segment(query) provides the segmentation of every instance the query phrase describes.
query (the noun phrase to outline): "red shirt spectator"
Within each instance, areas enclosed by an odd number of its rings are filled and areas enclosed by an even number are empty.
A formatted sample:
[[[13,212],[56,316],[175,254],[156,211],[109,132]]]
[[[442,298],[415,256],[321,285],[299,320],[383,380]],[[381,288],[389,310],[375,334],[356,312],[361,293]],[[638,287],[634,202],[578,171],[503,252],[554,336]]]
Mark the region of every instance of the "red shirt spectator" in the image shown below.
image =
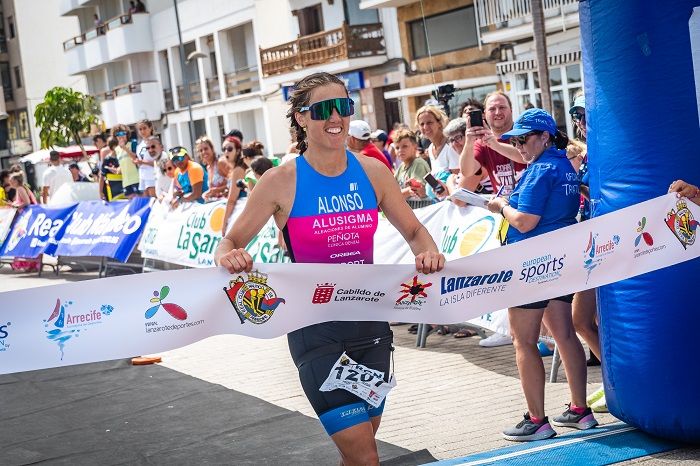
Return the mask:
[[[502,185],[505,186],[506,192],[511,192],[515,185],[515,175],[519,173],[526,168],[525,164],[514,162],[508,158],[487,146],[479,141],[474,142],[474,155],[476,159],[486,171],[491,181],[494,192],[497,192]],[[513,171],[514,167],[515,173]]]
[[[350,122],[348,132],[347,145],[350,150],[356,153],[360,153],[366,156],[372,157],[380,161],[389,168],[389,169],[393,174],[393,168],[383,153],[374,146],[370,140],[371,131],[369,126],[365,121],[359,120],[354,120]]]
[[[376,159],[382,162],[393,172],[393,169],[386,157],[382,152],[377,149],[375,145],[368,141],[367,141],[362,150],[361,151],[362,154]]]

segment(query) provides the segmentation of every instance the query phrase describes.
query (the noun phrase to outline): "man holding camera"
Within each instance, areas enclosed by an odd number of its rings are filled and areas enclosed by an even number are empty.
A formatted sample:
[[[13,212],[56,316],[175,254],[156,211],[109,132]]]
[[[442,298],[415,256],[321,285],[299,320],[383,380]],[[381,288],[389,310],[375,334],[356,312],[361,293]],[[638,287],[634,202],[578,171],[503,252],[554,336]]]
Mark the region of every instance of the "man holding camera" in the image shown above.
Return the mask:
[[[484,105],[485,109],[483,114],[478,110],[470,112],[467,118],[467,127],[464,147],[460,155],[460,168],[463,176],[468,177],[475,174],[483,167],[491,181],[494,192],[498,192],[503,186],[502,194],[507,195],[513,190],[517,174],[526,168],[522,158],[517,149],[509,144],[499,142],[499,138],[513,127],[512,107],[510,100],[507,95],[500,91],[496,91],[487,95]],[[485,119],[486,125],[483,121],[482,114]]]
[[[513,127],[512,105],[507,95],[500,91],[496,91],[487,95],[484,102],[485,111],[474,110],[465,115],[467,122],[464,146],[460,155],[460,168],[464,179],[475,174],[483,167],[491,182],[493,191],[507,197],[513,190],[516,180],[516,175],[526,168],[523,160],[518,150],[510,144],[499,143],[499,138]],[[480,341],[479,346],[492,347],[512,344],[511,336],[503,334],[495,333],[489,337]]]

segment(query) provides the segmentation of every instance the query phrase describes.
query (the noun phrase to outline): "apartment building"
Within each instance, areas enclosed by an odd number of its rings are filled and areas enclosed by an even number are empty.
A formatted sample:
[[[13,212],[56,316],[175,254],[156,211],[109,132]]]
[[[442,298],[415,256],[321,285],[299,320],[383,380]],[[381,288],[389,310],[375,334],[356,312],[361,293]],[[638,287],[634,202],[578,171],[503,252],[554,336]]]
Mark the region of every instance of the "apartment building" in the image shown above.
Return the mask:
[[[270,118],[279,118],[286,110],[286,100],[293,82],[308,74],[321,71],[338,74],[345,81],[356,108],[355,118],[364,119],[373,127],[388,129],[402,118],[397,99],[384,99],[386,93],[404,86],[402,52],[398,33],[395,8],[370,9],[364,10],[360,8],[360,0],[288,0],[281,2],[289,13],[276,15],[262,14],[255,18],[260,31],[277,31],[277,34],[258,34],[262,80],[268,86],[281,88],[283,94],[273,96],[275,108]],[[270,8],[281,3],[269,0]]]
[[[433,97],[432,92],[442,85],[453,85],[455,89],[454,96],[448,103],[451,116],[455,116],[461,103],[468,98],[482,99],[487,93],[496,89],[499,82],[496,72],[496,64],[500,58],[498,46],[480,43],[476,20],[476,6],[472,0],[437,0],[426,2],[399,0],[362,0],[361,9],[396,7],[397,18],[403,57],[406,61],[405,79],[403,88],[385,93],[385,99],[398,99],[404,111],[405,121],[413,126],[415,111]]]
[[[506,48],[505,53],[506,59],[499,61],[496,65],[496,70],[503,89],[508,92],[513,104],[514,114],[519,114],[530,105],[541,106],[541,91],[533,34],[530,0],[474,0],[478,10],[477,18],[481,43],[485,45],[496,45]],[[550,88],[552,97],[553,115],[559,128],[573,137],[572,122],[568,111],[576,93],[583,88],[583,73],[582,69],[578,7],[578,0],[543,0],[544,9]]]
[[[61,0],[61,14],[78,19],[79,34],[64,39],[63,45],[70,75],[86,77],[90,93],[100,100],[105,126],[110,127],[117,123],[132,124],[143,118],[152,119],[167,146],[179,144],[189,147],[192,139],[207,134],[219,145],[221,135],[232,128],[240,128],[246,140],[260,139],[271,153],[284,153],[290,142],[289,124],[285,117],[290,87],[302,76],[317,71],[337,73],[345,79],[357,104],[358,112],[373,125],[387,126],[400,119],[398,105],[387,110],[383,94],[402,85],[401,60],[390,60],[401,56],[394,9],[364,11],[359,8],[359,0],[177,0],[146,0],[146,11],[132,12],[127,0]],[[391,117],[377,122],[376,115]]]
[[[541,95],[533,37],[532,18],[529,0],[435,0],[431,1],[397,0],[363,0],[360,5],[361,9],[396,8],[403,55],[407,61],[405,84],[401,89],[385,93],[385,99],[398,99],[411,119],[416,109],[424,104],[439,86],[450,84],[455,87],[454,96],[449,102],[451,116],[455,117],[460,104],[470,97],[480,100],[489,92],[499,88],[508,93],[513,103],[514,115],[519,114],[530,105],[541,106]],[[582,88],[581,52],[577,0],[544,0],[550,79],[555,118],[562,129],[572,134],[570,117],[567,111],[575,93]]]
[[[59,7],[60,14],[77,22],[78,30],[74,35],[65,34],[61,40],[69,74],[75,76],[84,76],[87,82],[88,92],[100,102],[104,125],[108,128],[118,123],[132,124],[143,118],[161,122],[163,99],[155,62],[151,22],[151,14],[147,12],[129,13],[129,2],[117,0],[61,0]]]
[[[60,17],[54,0],[34,0],[30,2],[17,0],[1,0],[0,5],[0,77],[3,91],[0,95],[0,167],[6,168],[17,162],[20,157],[40,148],[40,140],[33,116],[37,104],[43,101],[44,93],[54,86],[64,86],[85,92],[86,88],[84,79],[69,76],[66,70],[66,63],[61,50],[61,38],[65,33],[75,27],[72,22]]]

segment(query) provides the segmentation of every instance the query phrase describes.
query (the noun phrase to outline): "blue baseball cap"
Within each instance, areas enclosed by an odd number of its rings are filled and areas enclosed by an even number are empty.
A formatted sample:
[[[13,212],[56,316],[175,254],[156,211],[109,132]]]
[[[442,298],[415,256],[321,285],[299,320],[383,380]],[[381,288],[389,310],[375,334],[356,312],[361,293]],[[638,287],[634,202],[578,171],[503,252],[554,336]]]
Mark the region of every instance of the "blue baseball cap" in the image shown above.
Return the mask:
[[[569,111],[570,115],[571,114],[575,113],[577,108],[581,108],[585,110],[586,107],[585,102],[585,96],[583,95],[579,95],[581,96],[576,97],[572,106]]]
[[[514,124],[513,129],[504,134],[499,138],[502,140],[507,140],[512,137],[524,135],[532,131],[540,131],[547,132],[553,135],[557,134],[557,127],[555,122],[551,115],[542,109],[536,108],[532,108],[523,113]]]

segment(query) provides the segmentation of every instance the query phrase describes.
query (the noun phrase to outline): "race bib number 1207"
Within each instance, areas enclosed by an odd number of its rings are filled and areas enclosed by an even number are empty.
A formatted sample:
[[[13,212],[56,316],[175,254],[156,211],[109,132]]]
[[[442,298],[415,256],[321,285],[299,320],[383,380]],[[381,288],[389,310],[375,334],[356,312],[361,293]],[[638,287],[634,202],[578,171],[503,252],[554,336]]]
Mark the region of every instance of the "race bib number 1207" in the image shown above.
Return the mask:
[[[336,362],[330,372],[329,375],[320,388],[320,391],[331,391],[337,389],[343,389],[354,394],[374,407],[379,407],[390,390],[397,385],[392,373],[388,382],[384,381],[384,372],[372,369],[357,363],[348,356],[344,352]]]

